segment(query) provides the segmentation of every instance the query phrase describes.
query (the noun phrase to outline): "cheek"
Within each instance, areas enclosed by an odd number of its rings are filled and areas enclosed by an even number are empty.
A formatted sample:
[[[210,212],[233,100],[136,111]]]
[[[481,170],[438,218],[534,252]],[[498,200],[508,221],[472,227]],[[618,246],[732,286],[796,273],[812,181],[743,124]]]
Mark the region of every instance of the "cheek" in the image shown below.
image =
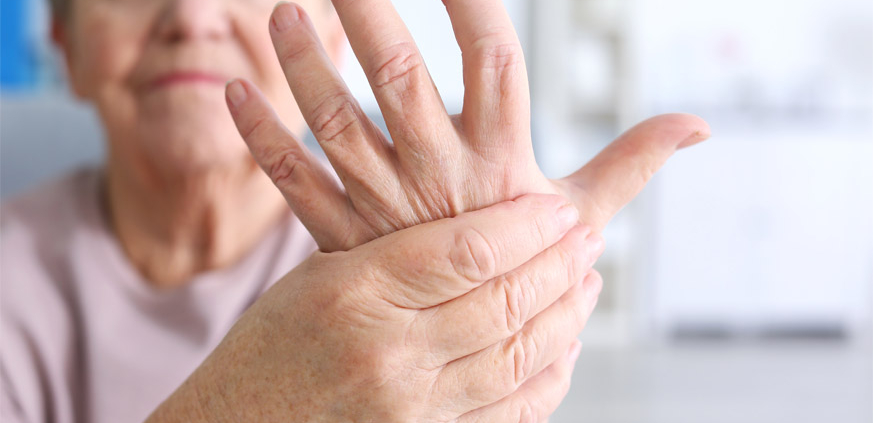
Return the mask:
[[[94,99],[107,90],[123,90],[135,68],[142,51],[145,31],[137,25],[108,12],[95,10],[89,12],[88,18],[77,22],[73,46],[72,67],[74,73],[71,77],[78,90],[88,98]],[[137,20],[141,23],[145,20]]]
[[[250,7],[241,10],[237,10],[234,14],[235,18],[233,24],[240,43],[252,66],[254,71],[252,76],[262,89],[266,88],[263,84],[273,85],[277,77],[282,75],[269,33],[268,24],[272,9],[271,7]]]
[[[262,79],[262,88],[273,90],[281,85],[287,90],[284,74],[277,57],[270,37],[267,30],[254,32],[249,38],[250,52],[253,63],[256,69],[257,77]]]
[[[289,88],[283,71],[280,65],[269,34],[268,25],[272,9],[272,5],[256,12],[251,9],[239,14],[235,24],[240,42],[252,66],[252,82],[262,91],[283,121],[292,131],[297,131],[302,128],[303,121]]]

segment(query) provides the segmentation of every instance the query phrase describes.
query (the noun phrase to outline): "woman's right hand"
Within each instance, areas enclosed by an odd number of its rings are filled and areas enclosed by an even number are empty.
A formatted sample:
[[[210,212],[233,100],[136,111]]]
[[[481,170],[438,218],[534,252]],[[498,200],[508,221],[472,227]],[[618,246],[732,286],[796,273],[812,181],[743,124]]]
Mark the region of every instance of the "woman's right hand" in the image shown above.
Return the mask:
[[[601,287],[600,276],[590,267],[602,250],[602,238],[586,227],[577,226],[578,212],[565,198],[550,195],[528,195],[484,209],[399,231],[346,252],[317,253],[285,277],[246,312],[215,351],[176,393],[153,414],[149,421],[282,421],[477,422],[544,421],[566,394],[572,368],[581,345],[575,339],[592,311]]]

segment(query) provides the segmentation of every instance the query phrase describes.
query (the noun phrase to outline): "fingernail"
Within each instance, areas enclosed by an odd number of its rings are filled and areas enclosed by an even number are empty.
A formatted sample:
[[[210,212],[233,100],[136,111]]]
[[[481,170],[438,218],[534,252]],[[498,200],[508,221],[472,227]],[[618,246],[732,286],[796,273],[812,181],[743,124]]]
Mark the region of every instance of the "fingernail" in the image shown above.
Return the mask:
[[[578,223],[579,217],[579,213],[576,207],[571,204],[567,204],[561,208],[556,212],[556,216],[560,225],[561,229],[566,230],[571,228]]]
[[[582,344],[579,340],[575,340],[573,345],[570,350],[568,356],[568,360],[571,362],[575,362],[578,358],[579,357],[581,352]]]
[[[589,253],[593,256],[602,252],[604,247],[605,242],[603,237],[599,233],[593,232],[587,238]]]
[[[275,29],[280,32],[284,31],[291,27],[293,24],[299,20],[299,12],[296,6],[284,1],[276,5],[272,15],[272,23]]]
[[[238,80],[234,79],[229,82],[226,87],[226,96],[228,100],[232,107],[237,108],[246,100],[248,94],[243,84]]]
[[[586,277],[583,283],[585,290],[585,296],[588,303],[593,305],[596,304],[596,301],[602,289],[602,283],[595,278],[599,278],[598,274],[592,271]]]
[[[695,145],[708,139],[712,136],[709,128],[708,126],[705,128],[697,130],[692,133],[677,146],[677,150],[679,150]]]

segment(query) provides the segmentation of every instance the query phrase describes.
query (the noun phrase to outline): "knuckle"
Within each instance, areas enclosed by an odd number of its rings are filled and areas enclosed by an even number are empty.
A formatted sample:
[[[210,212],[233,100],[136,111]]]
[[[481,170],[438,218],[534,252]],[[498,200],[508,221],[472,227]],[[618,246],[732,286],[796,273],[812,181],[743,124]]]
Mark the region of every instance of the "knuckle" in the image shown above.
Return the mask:
[[[524,56],[522,48],[520,44],[516,42],[509,42],[505,41],[505,37],[494,35],[489,35],[480,38],[476,43],[475,50],[481,67],[485,69],[490,69],[499,71],[518,67],[522,65],[524,61]]]
[[[510,366],[509,371],[504,373],[510,376],[505,382],[505,392],[514,392],[532,375],[537,349],[531,338],[518,334],[509,340],[506,350],[507,365]]]
[[[540,250],[544,249],[546,243],[549,238],[549,228],[545,220],[544,216],[541,215],[536,217],[533,221],[533,228],[532,228],[535,241],[537,244],[537,249]]]
[[[521,45],[516,39],[512,39],[503,33],[497,32],[480,37],[473,45],[472,52],[472,61],[476,70],[477,78],[499,96],[507,96],[517,94],[518,86],[526,82],[524,75],[525,70],[524,57]]]
[[[375,57],[374,63],[376,65],[371,73],[375,87],[384,87],[406,79],[423,66],[423,61],[420,54],[414,44],[409,42],[403,42],[393,45],[380,51]]]
[[[566,270],[568,281],[575,283],[581,280],[579,277],[579,268],[582,262],[578,257],[578,252],[573,249],[569,249],[563,246],[559,245],[554,248],[556,259],[556,264],[561,268]]]
[[[296,182],[300,171],[301,160],[297,151],[293,149],[285,149],[277,154],[275,160],[270,166],[267,172],[270,178],[277,187],[287,186]]]
[[[454,240],[455,244],[452,250],[451,260],[455,273],[469,280],[479,282],[487,279],[496,272],[497,264],[496,262],[497,252],[495,248],[481,232],[473,228],[468,228],[457,233]]]
[[[525,287],[530,287],[530,278],[526,273],[519,274],[513,273],[503,278],[503,282],[500,286],[502,290],[504,305],[504,320],[506,333],[511,334],[517,333],[524,325],[530,312],[530,308],[532,300],[530,290]]]
[[[517,68],[523,65],[524,61],[524,57],[523,48],[511,29],[503,28],[495,28],[483,32],[475,38],[469,50],[477,62],[478,67],[488,70],[494,70],[499,72],[506,69]]]
[[[516,404],[516,410],[517,418],[519,423],[537,423],[537,419],[538,415],[536,411],[535,406],[528,400],[524,399],[520,399]]]
[[[312,131],[317,140],[328,143],[334,141],[352,128],[359,120],[355,100],[345,93],[334,95],[329,97],[313,110]]]

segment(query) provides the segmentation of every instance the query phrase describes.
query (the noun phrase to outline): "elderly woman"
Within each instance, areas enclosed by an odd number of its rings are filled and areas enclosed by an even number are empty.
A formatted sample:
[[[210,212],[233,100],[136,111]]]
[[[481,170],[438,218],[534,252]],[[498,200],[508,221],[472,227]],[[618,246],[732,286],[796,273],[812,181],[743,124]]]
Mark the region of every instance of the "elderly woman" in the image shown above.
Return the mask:
[[[109,148],[104,167],[80,170],[2,206],[2,416],[4,422],[237,421],[443,421],[472,422],[544,421],[564,397],[580,344],[575,339],[596,302],[601,280],[591,266],[604,247],[598,233],[616,211],[633,198],[672,152],[705,139],[707,124],[690,115],[656,117],[630,130],[574,175],[551,182],[534,163],[530,138],[527,81],[519,43],[500,0],[445,0],[464,57],[465,99],[461,115],[448,115],[406,28],[388,0],[310,0],[274,7],[270,0],[54,0],[53,35],[65,58],[72,90],[99,110]],[[393,142],[363,114],[334,69],[346,34],[372,85]],[[320,142],[343,186],[298,142],[306,123]]]

